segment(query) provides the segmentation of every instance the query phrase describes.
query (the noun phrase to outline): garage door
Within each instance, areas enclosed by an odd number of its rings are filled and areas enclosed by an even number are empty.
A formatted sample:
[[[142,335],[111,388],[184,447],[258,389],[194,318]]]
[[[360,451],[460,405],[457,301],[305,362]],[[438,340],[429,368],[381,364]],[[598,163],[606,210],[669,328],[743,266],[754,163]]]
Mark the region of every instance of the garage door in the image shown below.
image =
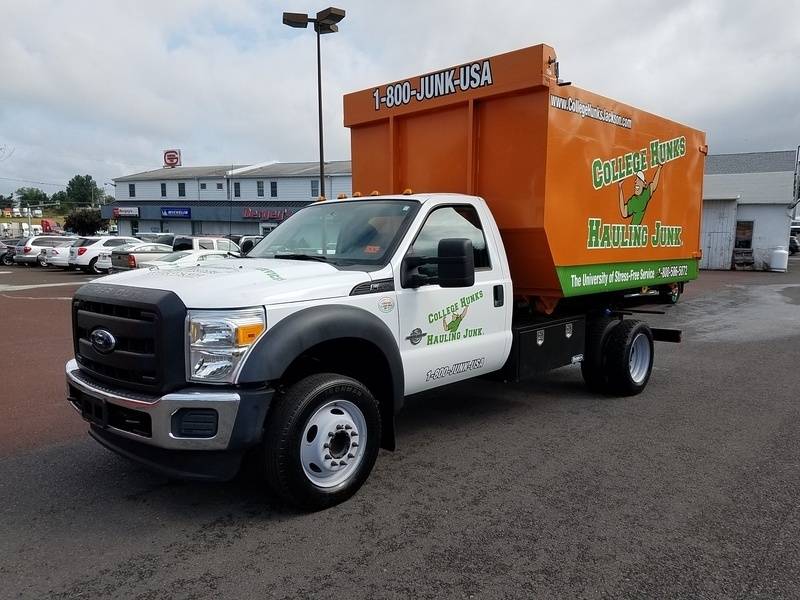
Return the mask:
[[[700,269],[730,269],[734,244],[734,240],[736,213],[736,200],[704,200],[703,205],[701,236],[702,258],[700,264]]]

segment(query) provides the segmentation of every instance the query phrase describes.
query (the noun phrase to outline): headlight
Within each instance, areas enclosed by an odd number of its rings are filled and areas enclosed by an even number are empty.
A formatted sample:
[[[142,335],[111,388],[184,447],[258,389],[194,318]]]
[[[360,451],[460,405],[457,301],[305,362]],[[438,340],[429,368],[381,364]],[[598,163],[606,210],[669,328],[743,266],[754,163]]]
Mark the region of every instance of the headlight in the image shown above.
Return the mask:
[[[187,379],[194,381],[213,383],[234,383],[246,355],[266,329],[265,313],[263,307],[239,310],[190,310],[187,317]]]

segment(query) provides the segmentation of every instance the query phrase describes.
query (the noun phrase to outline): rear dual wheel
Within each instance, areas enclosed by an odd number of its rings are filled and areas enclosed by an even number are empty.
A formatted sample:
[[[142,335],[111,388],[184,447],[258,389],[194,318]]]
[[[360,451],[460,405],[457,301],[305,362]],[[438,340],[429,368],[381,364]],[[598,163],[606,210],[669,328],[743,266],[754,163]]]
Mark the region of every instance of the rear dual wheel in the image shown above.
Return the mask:
[[[264,453],[268,486],[281,498],[288,503],[308,509],[316,510],[335,505],[351,497],[367,479],[377,457],[381,432],[379,403],[364,385],[351,378],[335,374],[315,374],[296,383],[276,397],[267,420],[264,442]]]
[[[616,396],[631,396],[641,393],[647,385],[652,371],[654,352],[652,332],[646,323],[634,319],[625,320],[613,319],[609,317],[601,317],[591,321],[587,326],[586,350],[582,364],[582,373],[588,388],[593,391]]]

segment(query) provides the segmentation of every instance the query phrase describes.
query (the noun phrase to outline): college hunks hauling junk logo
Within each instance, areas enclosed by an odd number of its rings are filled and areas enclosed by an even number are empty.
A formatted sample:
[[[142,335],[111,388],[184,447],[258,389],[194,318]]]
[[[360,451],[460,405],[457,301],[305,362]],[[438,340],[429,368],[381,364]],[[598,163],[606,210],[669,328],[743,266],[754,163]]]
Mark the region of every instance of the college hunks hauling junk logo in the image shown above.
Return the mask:
[[[682,247],[682,227],[663,224],[660,220],[655,221],[653,233],[649,231],[648,225],[642,223],[646,212],[658,189],[663,166],[686,155],[686,138],[681,136],[665,142],[653,139],[647,148],[610,159],[594,158],[591,167],[592,183],[595,191],[617,183],[619,210],[622,219],[627,219],[628,223],[603,223],[601,218],[588,218],[587,249],[615,248],[670,247]],[[625,180],[633,177],[633,185],[626,190]]]
[[[470,305],[482,299],[485,295],[481,289],[471,294],[462,297],[455,302],[429,314],[427,320],[430,325],[436,325],[441,324],[442,333],[427,333],[426,338],[426,345],[431,345],[457,341],[483,335],[482,327],[461,327],[467,316]]]
[[[669,164],[686,157],[687,141],[684,135],[667,140],[653,139],[642,149],[611,157],[597,157],[592,160],[587,174],[595,191],[604,191],[599,205],[606,209],[610,203],[618,216],[606,222],[600,216],[589,216],[586,223],[586,248],[593,252],[616,248],[678,248],[684,246],[682,226],[657,220],[645,222],[649,207],[670,201],[665,197],[661,184],[665,171],[680,170],[679,164]],[[657,285],[662,282],[687,280],[696,276],[696,261],[677,259],[667,260],[568,266],[559,269],[559,278],[567,296],[643,286]]]

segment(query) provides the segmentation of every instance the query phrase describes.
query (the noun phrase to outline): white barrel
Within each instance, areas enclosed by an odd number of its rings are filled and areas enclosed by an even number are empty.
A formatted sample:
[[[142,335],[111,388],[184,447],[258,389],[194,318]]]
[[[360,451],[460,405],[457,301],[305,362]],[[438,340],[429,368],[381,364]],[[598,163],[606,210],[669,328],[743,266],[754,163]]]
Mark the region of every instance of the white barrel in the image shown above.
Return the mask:
[[[772,251],[770,259],[770,266],[769,264],[770,271],[782,272],[786,272],[788,267],[788,261],[789,253],[786,247],[780,246]]]

